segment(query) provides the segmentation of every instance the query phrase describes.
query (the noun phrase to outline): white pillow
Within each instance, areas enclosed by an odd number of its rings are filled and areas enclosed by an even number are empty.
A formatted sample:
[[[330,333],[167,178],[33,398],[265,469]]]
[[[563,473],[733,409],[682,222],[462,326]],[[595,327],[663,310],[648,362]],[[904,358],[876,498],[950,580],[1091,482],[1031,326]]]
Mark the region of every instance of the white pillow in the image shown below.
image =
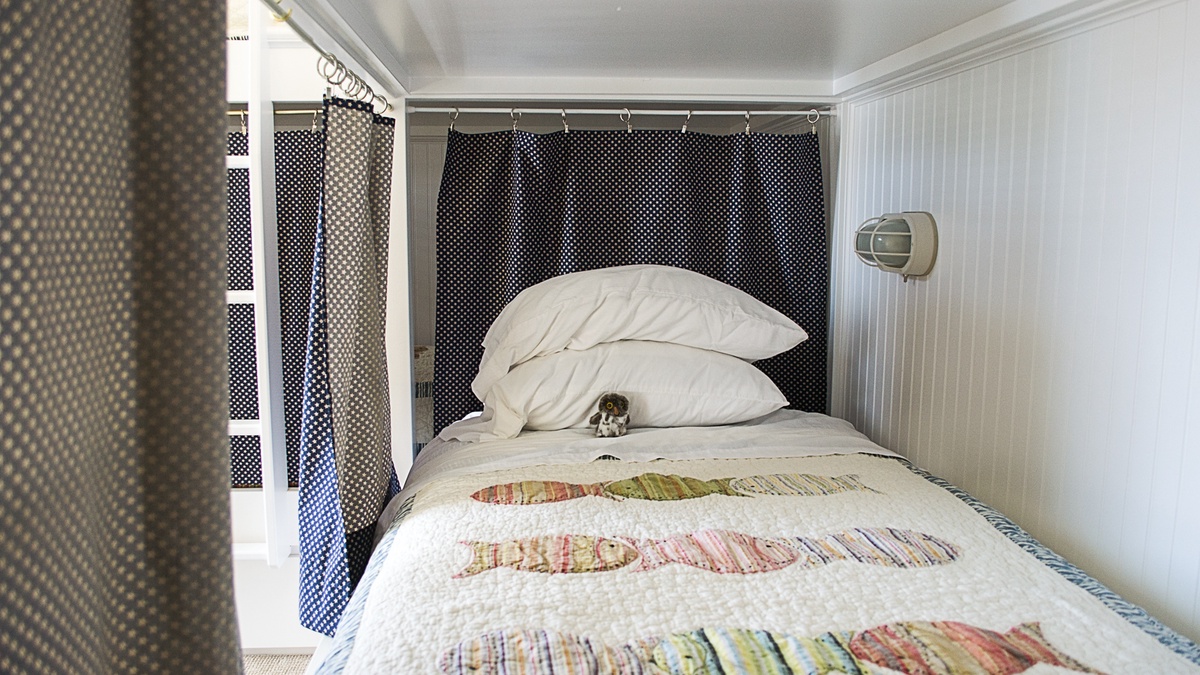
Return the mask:
[[[492,386],[515,366],[527,360],[566,349],[581,350],[616,340],[647,340],[673,343],[725,353],[750,361],[771,357],[794,347],[809,337],[803,329],[783,314],[742,291],[698,273],[672,267],[653,265],[634,265],[579,272],[555,277],[521,291],[501,312],[491,326],[482,343],[485,351],[471,389],[482,402]]]
[[[786,398],[766,375],[747,362],[722,353],[659,342],[621,341],[601,344],[586,350],[567,350],[529,360],[513,369],[489,390],[481,422],[486,421],[482,438],[513,438],[524,429],[549,430],[586,426],[602,393],[617,392],[630,398],[630,427],[670,427],[730,424],[759,417],[787,405]]]

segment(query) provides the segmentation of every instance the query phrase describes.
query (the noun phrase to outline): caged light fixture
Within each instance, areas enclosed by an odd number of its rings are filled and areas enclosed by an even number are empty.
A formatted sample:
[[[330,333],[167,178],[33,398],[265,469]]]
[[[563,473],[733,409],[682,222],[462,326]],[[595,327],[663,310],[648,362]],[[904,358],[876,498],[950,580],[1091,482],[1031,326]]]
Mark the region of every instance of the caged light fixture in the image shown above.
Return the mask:
[[[938,243],[936,225],[932,215],[926,212],[903,212],[888,214],[868,219],[856,231],[854,249],[859,258],[866,264],[886,271],[900,274],[906,282],[910,276],[923,276],[929,273],[936,257]]]

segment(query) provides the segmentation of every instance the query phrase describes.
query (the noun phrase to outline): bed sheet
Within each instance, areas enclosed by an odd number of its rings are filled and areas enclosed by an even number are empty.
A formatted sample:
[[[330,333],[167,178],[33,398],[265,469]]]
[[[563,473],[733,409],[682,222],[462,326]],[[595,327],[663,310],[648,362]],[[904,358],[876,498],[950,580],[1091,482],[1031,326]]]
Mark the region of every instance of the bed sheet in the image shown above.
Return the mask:
[[[435,349],[433,345],[415,345],[413,352],[414,387],[413,396],[414,444],[414,454],[418,453],[434,438],[433,417],[433,384]]]
[[[495,443],[429,446],[388,516],[390,524],[339,628],[335,646],[319,672],[496,673],[606,672],[623,673],[700,672],[1199,672],[1200,650],[1046,550],[1006,519],[963,493],[869,442],[845,423],[825,416],[782,411],[752,423],[711,429],[651,430],[614,440],[585,438],[579,430],[533,434]],[[606,454],[624,461],[593,461]]]

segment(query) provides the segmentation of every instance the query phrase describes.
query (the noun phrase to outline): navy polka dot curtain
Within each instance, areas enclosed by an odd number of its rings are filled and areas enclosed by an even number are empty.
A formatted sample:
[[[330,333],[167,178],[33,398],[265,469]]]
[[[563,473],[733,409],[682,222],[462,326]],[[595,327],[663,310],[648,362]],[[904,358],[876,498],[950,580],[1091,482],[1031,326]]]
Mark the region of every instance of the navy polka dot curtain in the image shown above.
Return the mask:
[[[314,245],[320,210],[320,198],[323,181],[322,130],[276,130],[274,137],[277,239],[283,368],[283,393],[288,487],[298,487],[304,365],[308,336],[308,309],[310,304]],[[258,402],[255,329],[252,304],[230,304],[229,313],[230,419],[258,419]],[[249,169],[232,167],[228,171],[228,290],[253,290],[251,216]],[[258,435],[230,436],[231,487],[253,488],[262,487],[261,446]],[[248,155],[248,136],[244,132],[229,133],[229,155]]]
[[[309,334],[309,309],[311,301],[314,251],[320,213],[321,192],[323,184],[323,131],[315,130],[275,131],[275,169],[277,239],[283,368],[283,396],[288,484],[298,488],[300,443],[304,393],[304,366]]]
[[[814,133],[795,135],[742,134],[718,136],[677,131],[624,131],[564,131],[545,135],[514,131],[471,135],[450,131],[438,206],[437,250],[439,271],[437,285],[434,425],[437,430],[482,406],[469,389],[482,355],[481,341],[492,320],[520,290],[551,277],[584,270],[631,264],[662,264],[692,270],[735,286],[783,312],[808,331],[810,339],[784,354],[756,363],[781,388],[793,409],[826,411],[826,342],[829,283],[825,215],[818,140]]]
[[[384,319],[394,120],[374,115],[366,104],[336,99],[326,101],[320,213],[314,233],[297,232],[287,242],[313,241],[312,255],[300,257],[311,264],[307,275],[309,293],[300,426],[300,620],[306,628],[332,636],[351,593],[362,575],[371,550],[375,522],[388,499],[399,490],[390,448],[390,410],[384,346]]]

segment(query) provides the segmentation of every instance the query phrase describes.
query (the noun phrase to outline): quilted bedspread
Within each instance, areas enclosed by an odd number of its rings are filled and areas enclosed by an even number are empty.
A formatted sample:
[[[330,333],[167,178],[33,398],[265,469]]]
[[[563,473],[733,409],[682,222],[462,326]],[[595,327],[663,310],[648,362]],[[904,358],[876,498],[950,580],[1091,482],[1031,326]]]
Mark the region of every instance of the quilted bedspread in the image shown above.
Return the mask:
[[[1199,668],[1114,612],[1093,594],[1046,566],[982,517],[975,508],[894,457],[859,453],[765,458],[719,458],[541,464],[433,477],[401,495],[403,504],[368,573],[356,615],[339,630],[354,633],[326,665],[326,672],[429,673],[1042,673],[1061,672],[1154,673],[1196,672]]]

